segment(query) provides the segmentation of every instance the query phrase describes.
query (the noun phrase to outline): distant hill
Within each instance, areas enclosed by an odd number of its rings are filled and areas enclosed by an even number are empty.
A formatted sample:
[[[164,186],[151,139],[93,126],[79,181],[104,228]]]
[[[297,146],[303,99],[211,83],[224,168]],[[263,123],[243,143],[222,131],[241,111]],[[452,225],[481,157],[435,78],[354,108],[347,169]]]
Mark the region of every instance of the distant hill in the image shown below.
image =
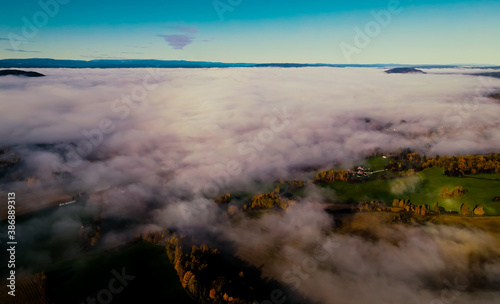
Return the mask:
[[[415,68],[403,67],[400,67],[391,69],[385,71],[385,73],[392,74],[401,74],[414,73],[427,74],[423,71]]]
[[[46,75],[36,72],[30,71],[26,71],[10,69],[11,70],[0,70],[0,76],[5,76],[12,75],[16,76],[35,77],[42,77]]]
[[[454,65],[413,65],[391,64],[335,64],[313,63],[231,63],[198,61],[170,60],[136,59],[126,59],[122,60],[110,59],[91,60],[87,61],[83,60],[64,60],[45,58],[30,58],[28,59],[6,59],[0,60],[0,68],[220,68],[243,67],[253,67],[257,68],[264,67],[296,68],[307,67],[360,67],[383,68],[431,68],[435,69],[465,67]],[[491,66],[490,68],[499,68]]]
[[[433,69],[467,68],[482,69],[500,69],[500,66],[442,65],[425,65],[383,64],[336,64],[314,63],[231,63],[201,61],[167,60],[141,59],[125,59],[121,60],[117,59],[81,60],[65,60],[46,58],[28,58],[26,59],[6,59],[0,60],[0,68],[221,68],[244,67],[252,67],[256,68],[267,67],[294,68],[311,67],[339,67],[337,68],[351,67],[390,68],[391,70],[404,69],[416,69],[420,68]]]
[[[314,64],[304,63],[229,63],[216,62],[196,61],[172,60],[135,59],[118,60],[110,59],[91,60],[87,61],[83,60],[63,60],[44,58],[32,58],[30,59],[8,59],[0,60],[0,68],[220,68],[243,67],[276,67],[289,68],[312,67],[381,67],[379,68],[399,66],[392,64],[387,65],[381,64],[354,65],[344,64],[326,64],[318,63]]]
[[[214,68],[221,67],[244,66],[249,66],[252,64],[237,64],[213,62],[191,61],[173,60],[175,61],[149,60],[92,60],[88,61],[80,60],[62,60],[42,58],[33,58],[31,59],[8,59],[0,60],[0,68],[152,68],[156,67],[167,68]]]

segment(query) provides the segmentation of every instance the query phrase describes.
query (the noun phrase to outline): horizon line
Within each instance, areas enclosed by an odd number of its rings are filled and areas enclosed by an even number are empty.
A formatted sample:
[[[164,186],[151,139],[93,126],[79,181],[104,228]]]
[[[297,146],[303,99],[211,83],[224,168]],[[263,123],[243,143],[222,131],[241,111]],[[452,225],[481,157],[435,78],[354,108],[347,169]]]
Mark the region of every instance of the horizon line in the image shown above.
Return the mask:
[[[267,64],[278,64],[317,65],[353,66],[385,65],[387,66],[391,65],[410,66],[450,66],[465,67],[469,66],[476,67],[500,67],[500,64],[485,64],[463,63],[440,63],[436,64],[428,63],[359,63],[335,63],[313,62],[263,62],[259,63],[251,62],[228,62],[218,61],[196,60],[174,59],[154,59],[150,58],[148,59],[126,58],[110,58],[80,59],[65,59],[41,57],[34,57],[30,58],[8,58],[0,59],[0,62],[4,61],[21,60],[19,61],[28,60],[43,60],[66,61],[91,62],[100,61],[149,61],[172,62],[190,62],[199,63],[232,64],[264,65]]]

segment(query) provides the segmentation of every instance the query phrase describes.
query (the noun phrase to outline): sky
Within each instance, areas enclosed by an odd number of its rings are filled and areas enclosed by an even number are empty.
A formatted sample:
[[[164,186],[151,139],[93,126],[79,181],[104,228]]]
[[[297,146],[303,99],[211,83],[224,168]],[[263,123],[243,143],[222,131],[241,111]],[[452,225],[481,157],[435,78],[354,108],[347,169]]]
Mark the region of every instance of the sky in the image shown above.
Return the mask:
[[[10,1],[0,0],[0,58],[45,58],[86,60],[99,59],[147,59],[261,63],[266,62],[335,63],[468,64],[500,64],[500,19],[497,14],[500,9],[500,1],[436,1],[424,0],[344,1],[321,0],[312,2],[292,0],[208,0],[160,1],[152,0],[136,1],[86,0],[44,0]]]

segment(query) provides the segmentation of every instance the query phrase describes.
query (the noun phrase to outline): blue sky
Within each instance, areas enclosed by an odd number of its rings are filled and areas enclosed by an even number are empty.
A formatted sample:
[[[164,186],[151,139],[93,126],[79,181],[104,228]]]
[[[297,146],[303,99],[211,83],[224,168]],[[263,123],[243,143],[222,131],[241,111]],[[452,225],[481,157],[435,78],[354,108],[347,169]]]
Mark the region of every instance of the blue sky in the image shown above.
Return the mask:
[[[500,64],[500,17],[500,1],[430,1],[424,0],[348,1],[244,0],[172,0],[154,1],[69,0],[11,1],[0,0],[0,58],[46,58],[91,60],[109,58],[218,61],[225,62],[380,63],[437,64]]]

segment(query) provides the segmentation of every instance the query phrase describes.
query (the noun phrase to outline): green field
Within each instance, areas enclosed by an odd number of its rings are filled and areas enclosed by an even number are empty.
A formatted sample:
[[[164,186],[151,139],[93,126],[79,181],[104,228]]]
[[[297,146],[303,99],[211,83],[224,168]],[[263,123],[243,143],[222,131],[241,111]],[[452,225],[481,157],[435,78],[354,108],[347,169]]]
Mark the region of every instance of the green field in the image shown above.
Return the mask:
[[[135,277],[120,293],[113,295],[112,303],[196,303],[189,296],[182,287],[176,272],[168,258],[164,247],[142,242],[118,249],[114,249],[100,255],[87,257],[71,261],[59,263],[48,267],[45,271],[47,278],[47,292],[51,300],[55,303],[87,303],[86,297],[95,298],[100,290],[107,289],[110,281],[114,276],[111,272],[114,268],[119,274],[125,267],[125,273]],[[117,289],[119,283],[115,283]]]
[[[374,158],[369,158],[366,160],[367,164],[367,167],[374,171],[386,169],[384,168],[389,164],[390,160],[391,159],[380,157],[372,157]]]
[[[487,215],[500,215],[500,202],[496,202],[492,201],[493,198],[500,195],[500,181],[494,181],[495,175],[484,174],[476,177],[487,178],[491,177],[492,180],[481,179],[465,177],[463,178],[445,176],[443,170],[439,168],[430,168],[419,172],[416,176],[386,180],[371,180],[358,183],[332,182],[324,184],[321,187],[335,190],[335,201],[352,203],[361,201],[382,200],[386,205],[391,205],[394,198],[403,199],[410,199],[413,204],[418,205],[427,204],[432,207],[435,201],[437,202],[448,211],[459,211],[461,204],[464,203],[473,208],[477,205],[482,205]],[[451,189],[457,186],[461,186],[470,191],[460,198],[442,199],[438,197],[443,187],[447,187]]]

